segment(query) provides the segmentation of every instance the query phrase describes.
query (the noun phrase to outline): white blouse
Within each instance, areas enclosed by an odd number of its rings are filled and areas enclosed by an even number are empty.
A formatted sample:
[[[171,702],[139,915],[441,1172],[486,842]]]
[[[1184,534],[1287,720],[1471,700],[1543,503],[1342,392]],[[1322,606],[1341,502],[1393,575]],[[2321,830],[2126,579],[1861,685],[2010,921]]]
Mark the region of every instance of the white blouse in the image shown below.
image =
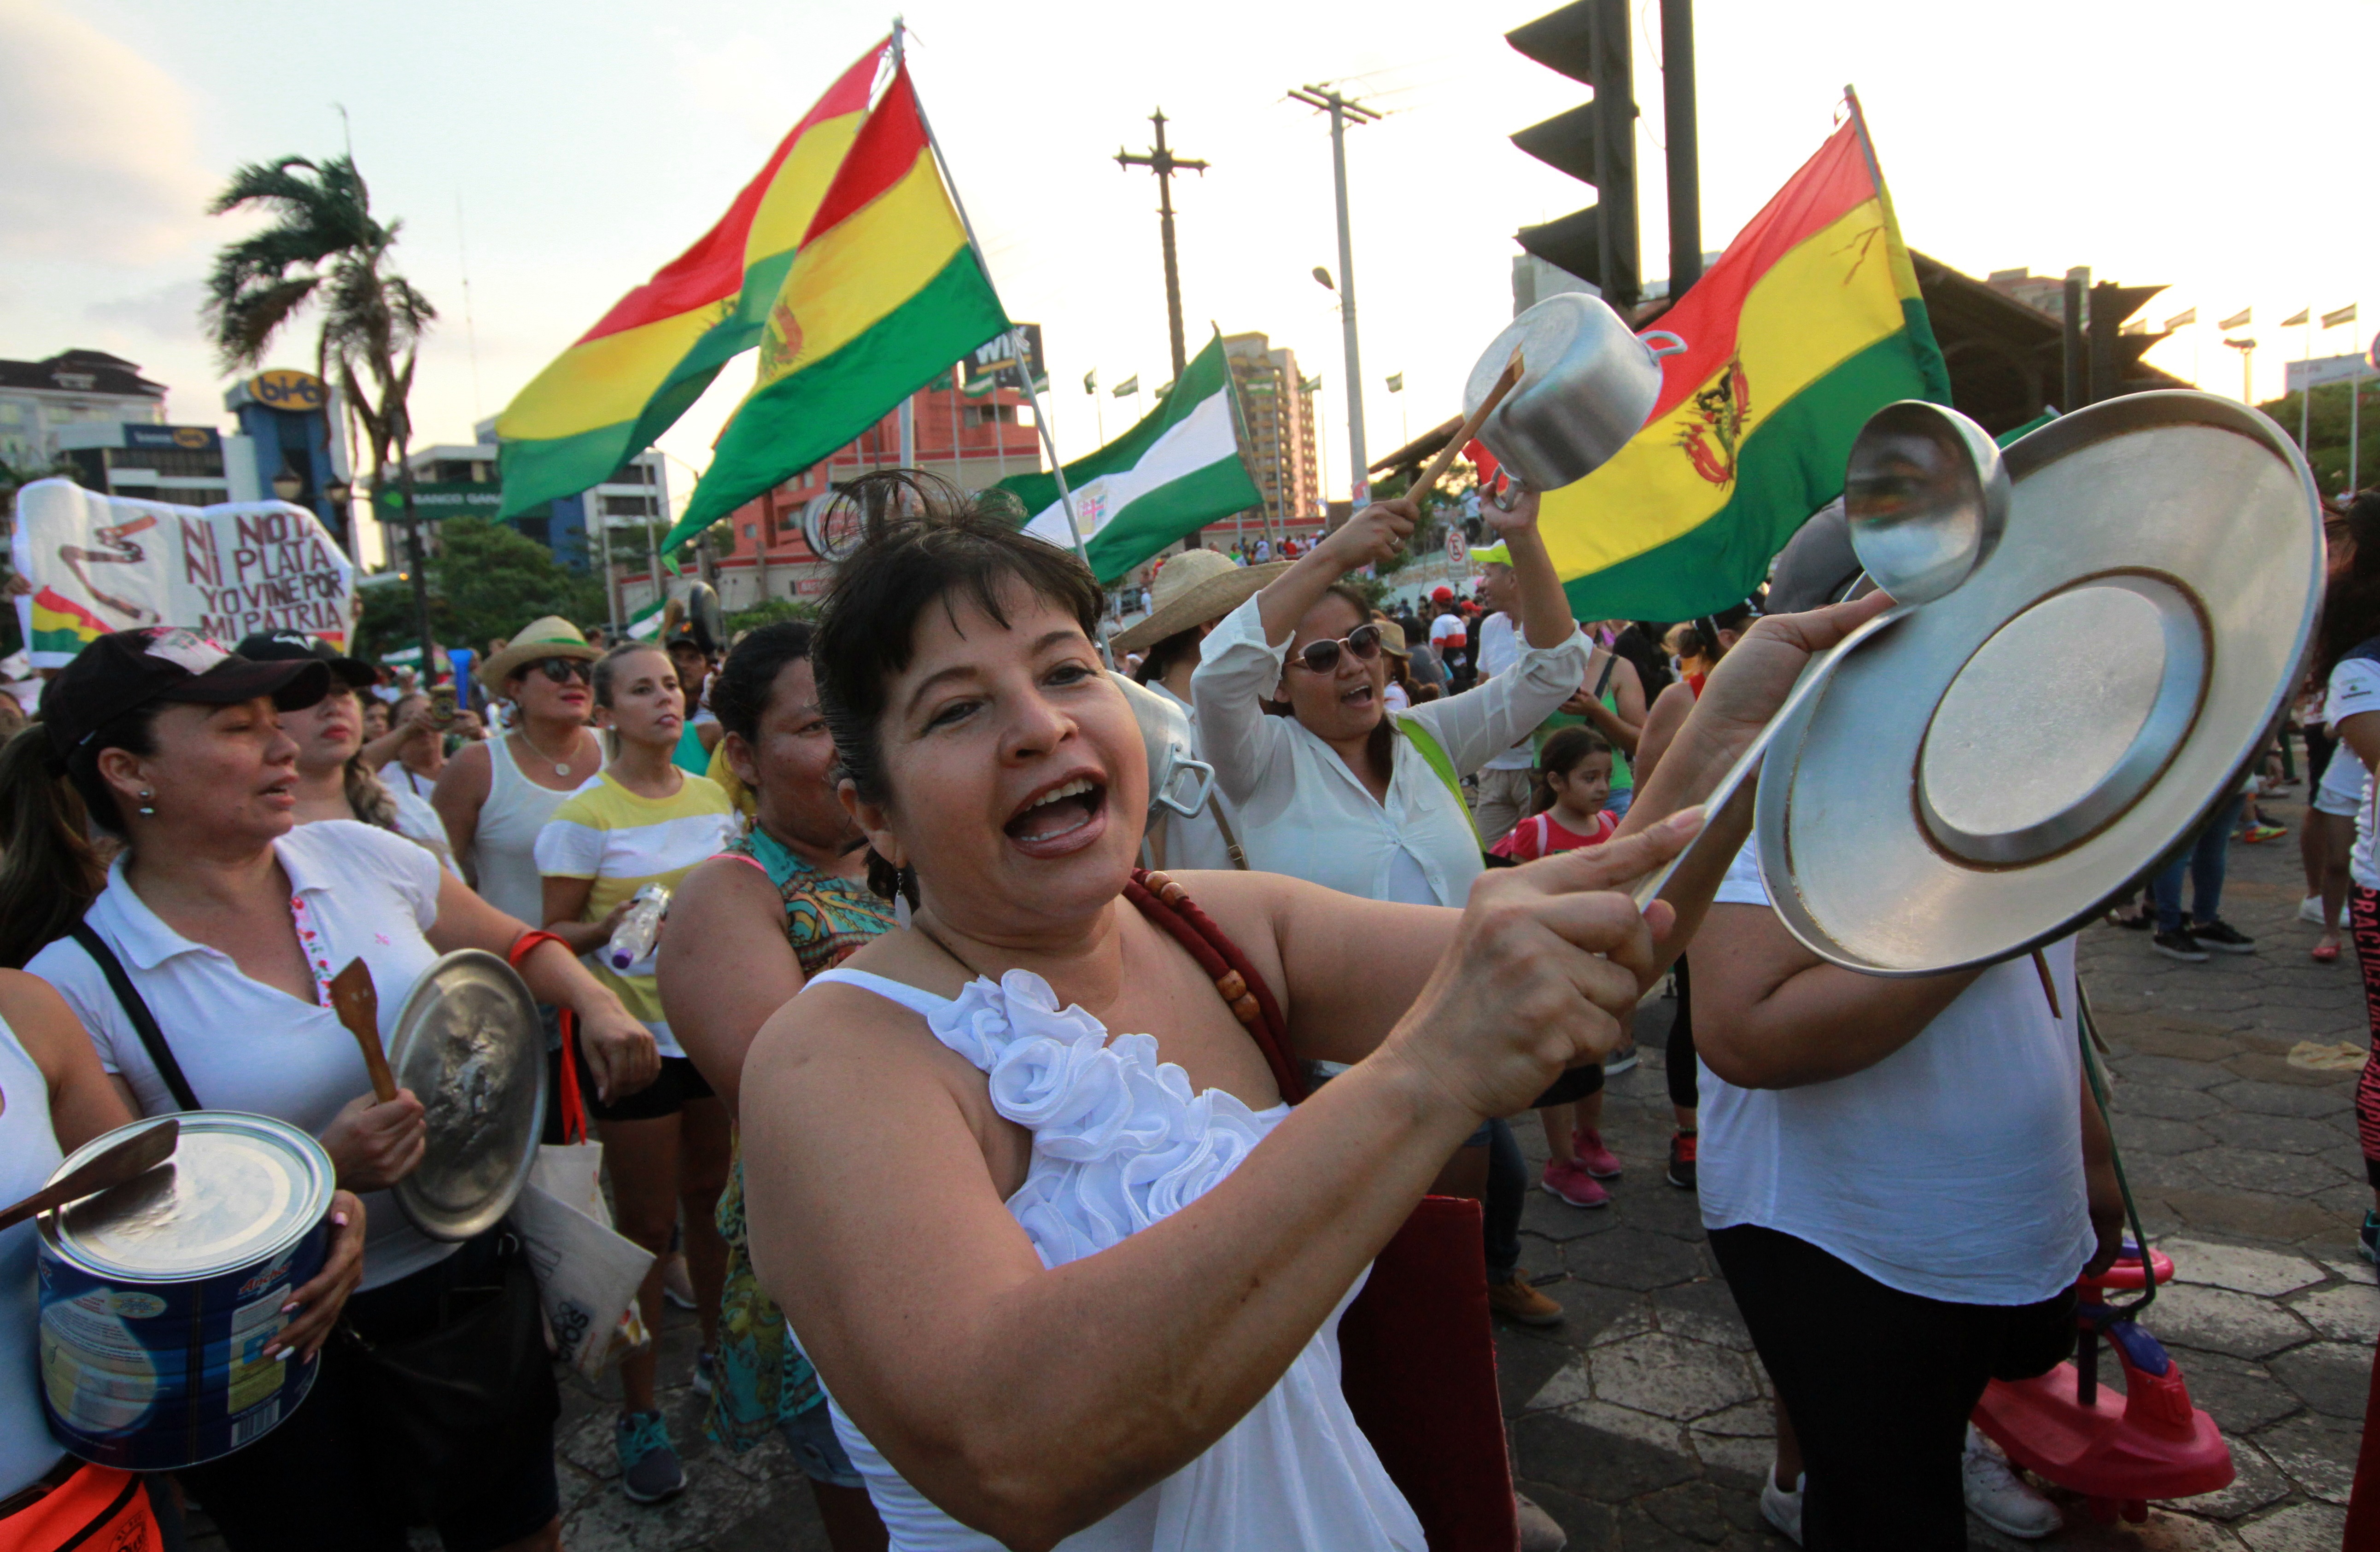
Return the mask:
[[[1207,637],[1193,681],[1202,758],[1213,765],[1252,868],[1292,876],[1365,898],[1459,906],[1482,866],[1479,841],[1465,807],[1405,736],[1391,741],[1391,776],[1385,803],[1377,800],[1332,748],[1292,717],[1267,716],[1257,702],[1276,693],[1290,641],[1266,641],[1257,600],[1252,597]],[[1541,649],[1524,640],[1512,666],[1469,691],[1392,713],[1434,734],[1459,775],[1474,772],[1539,727],[1585,681],[1586,640],[1575,632],[1559,647]]]
[[[360,1051],[331,1006],[326,984],[350,959],[364,959],[378,990],[378,1025],[385,1042],[413,986],[440,956],[424,936],[437,918],[442,869],[428,850],[395,834],[352,820],[325,820],[297,827],[273,843],[290,887],[292,918],[317,987],[310,1001],[251,978],[224,951],[185,939],[161,919],[125,880],[125,856],[119,856],[84,919],[119,957],[201,1107],[273,1115],[319,1135],[347,1102],[372,1090]],[[91,1036],[104,1071],[126,1080],[145,1116],[172,1113],[179,1108],[98,964],[74,940],[61,938],[37,952],[26,967],[58,991]],[[364,1290],[378,1288],[444,1258],[457,1247],[419,1234],[388,1193],[368,1193]]]
[[[1291,1111],[1285,1102],[1257,1111],[1223,1089],[1195,1093],[1184,1068],[1159,1059],[1159,1040],[1146,1033],[1114,1035],[1076,1005],[1061,1009],[1047,981],[1022,970],[970,982],[953,1000],[867,972],[833,968],[809,979],[808,988],[839,981],[874,993],[924,1016],[937,1039],[987,1074],[997,1113],[1034,1134],[1027,1178],[1006,1205],[1047,1267],[1095,1255],[1194,1202],[1225,1180]],[[1342,1389],[1337,1325],[1365,1279],[1360,1275],[1264,1398],[1197,1458],[1104,1519],[1059,1543],[1060,1552],[1184,1552],[1281,1546],[1309,1552],[1425,1552],[1421,1526],[1353,1417]],[[955,1522],[900,1474],[829,1395],[834,1428],[887,1528],[893,1552],[996,1552],[996,1542]]]

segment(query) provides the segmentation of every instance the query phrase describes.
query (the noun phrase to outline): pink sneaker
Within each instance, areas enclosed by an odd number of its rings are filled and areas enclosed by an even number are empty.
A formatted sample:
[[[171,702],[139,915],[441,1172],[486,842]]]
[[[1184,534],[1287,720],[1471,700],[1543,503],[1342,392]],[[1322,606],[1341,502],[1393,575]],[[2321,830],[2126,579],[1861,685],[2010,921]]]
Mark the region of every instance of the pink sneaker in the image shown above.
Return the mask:
[[[1576,1161],[1566,1163],[1548,1163],[1540,1182],[1543,1189],[1572,1206],[1583,1208],[1602,1207],[1609,1202],[1609,1193]]]
[[[1600,1180],[1617,1178],[1622,1173],[1622,1166],[1614,1155],[1605,1146],[1597,1130],[1573,1129],[1572,1139],[1577,1159],[1587,1174]]]

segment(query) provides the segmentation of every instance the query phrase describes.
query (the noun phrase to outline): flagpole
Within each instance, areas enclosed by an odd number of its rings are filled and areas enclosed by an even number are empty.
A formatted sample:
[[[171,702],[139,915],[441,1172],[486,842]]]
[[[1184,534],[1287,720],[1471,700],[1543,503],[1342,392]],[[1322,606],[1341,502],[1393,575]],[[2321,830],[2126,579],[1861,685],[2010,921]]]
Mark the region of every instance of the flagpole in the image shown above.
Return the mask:
[[[2310,439],[2310,411],[2312,386],[2310,365],[2314,317],[2310,300],[2302,316],[2304,327],[2303,365],[2301,382],[2301,453],[2311,462]]]
[[[1026,398],[1033,410],[1039,437],[1050,459],[1058,493],[1077,553],[1088,569],[1090,564],[1070,490],[1034,382],[1030,353],[1021,352],[1021,371]],[[917,103],[919,120],[986,284],[997,299],[997,288],[987,259],[973,228],[957,185],[919,98]],[[893,55],[896,72],[905,61],[904,23],[896,15],[893,26]],[[1004,440],[996,413],[997,383],[995,375],[993,423],[1004,460]],[[1003,318],[1009,318],[1003,302],[1000,305]],[[1103,655],[1108,651],[1103,636],[1100,645]]]

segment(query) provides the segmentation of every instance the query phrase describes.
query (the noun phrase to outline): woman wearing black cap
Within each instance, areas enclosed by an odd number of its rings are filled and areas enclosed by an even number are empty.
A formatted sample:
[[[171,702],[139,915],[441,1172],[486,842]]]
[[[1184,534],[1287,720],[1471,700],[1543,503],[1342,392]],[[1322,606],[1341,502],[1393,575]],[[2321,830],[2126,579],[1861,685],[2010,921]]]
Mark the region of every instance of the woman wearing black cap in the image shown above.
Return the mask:
[[[266,1547],[402,1549],[408,1522],[429,1519],[452,1552],[559,1544],[551,1427],[557,1403],[532,1304],[525,1323],[471,1322],[499,1299],[510,1315],[525,1282],[497,1231],[456,1246],[422,1237],[382,1193],[419,1164],[426,1146],[422,1106],[409,1092],[375,1103],[359,1053],[329,1004],[328,979],[356,957],[372,969],[385,1037],[410,988],[440,954],[463,947],[514,952],[535,995],[577,1010],[600,1087],[619,1095],[650,1081],[657,1065],[650,1035],[567,952],[482,902],[414,843],[351,821],[296,825],[297,747],[279,719],[322,699],[331,673],[318,660],[252,663],[187,630],[154,629],[98,637],[47,688],[43,721],[0,750],[0,960],[26,966],[58,990],[90,1033],[115,1086],[142,1114],[210,1107],[275,1115],[319,1135],[345,1186],[365,1194],[369,1221],[362,1291],[347,1305],[347,1325],[366,1345],[336,1344],[297,1426],[278,1428],[247,1450],[182,1474],[237,1552]],[[482,1390],[485,1414],[441,1430],[404,1426],[428,1382]],[[85,838],[87,822],[124,840],[124,851],[103,873]]]

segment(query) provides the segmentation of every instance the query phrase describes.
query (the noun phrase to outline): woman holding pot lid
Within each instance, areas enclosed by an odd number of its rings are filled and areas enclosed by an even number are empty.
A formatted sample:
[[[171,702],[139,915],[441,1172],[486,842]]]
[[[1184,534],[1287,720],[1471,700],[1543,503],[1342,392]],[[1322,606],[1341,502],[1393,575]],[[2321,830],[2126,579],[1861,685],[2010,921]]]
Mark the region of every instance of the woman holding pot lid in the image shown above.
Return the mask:
[[[561,803],[603,768],[603,744],[589,726],[593,713],[592,664],[601,654],[575,625],[556,615],[533,621],[486,661],[480,673],[518,712],[512,731],[465,747],[449,758],[431,798],[465,878],[492,906],[524,921],[543,920],[542,877],[535,859],[536,840]]]
[[[1536,527],[1536,499],[1529,495],[1510,514],[1489,510],[1511,556],[1511,589],[1524,641],[1508,667],[1475,689],[1390,716],[1386,707],[1383,637],[1361,594],[1339,580],[1356,566],[1390,559],[1416,520],[1411,503],[1398,500],[1367,507],[1230,615],[1205,642],[1193,686],[1203,726],[1203,752],[1239,825],[1251,867],[1287,874],[1367,899],[1455,906],[1483,868],[1480,839],[1457,782],[1519,744],[1581,686],[1588,655]],[[1497,1116],[1478,1129],[1448,1187],[1484,1199],[1490,1303],[1502,1315],[1536,1326],[1560,1323],[1561,1308],[1521,1273],[1518,1226],[1527,1190],[1526,1167],[1507,1122]],[[1287,702],[1288,717],[1263,715],[1264,701]]]
[[[331,671],[331,689],[311,707],[284,714],[283,726],[298,746],[298,823],[331,818],[357,820],[404,836],[431,850],[447,867],[453,862],[443,825],[428,801],[405,788],[390,786],[382,781],[362,753],[365,704],[359,693],[375,683],[370,665],[340,654],[325,641],[298,633],[258,633],[243,639],[235,651],[251,661],[322,661]]]
[[[313,1132],[370,1213],[362,1286],[346,1313],[362,1345],[336,1344],[300,1415],[245,1450],[183,1474],[236,1548],[402,1548],[409,1520],[429,1518],[451,1552],[557,1545],[551,1429],[556,1403],[524,1264],[499,1231],[458,1246],[424,1238],[382,1192],[413,1170],[426,1148],[423,1107],[408,1091],[377,1103],[359,1051],[329,1004],[328,980],[355,957],[372,969],[384,1038],[413,985],[441,953],[464,947],[515,953],[533,993],[577,1011],[600,1085],[617,1094],[650,1082],[657,1064],[650,1035],[566,951],[483,902],[412,842],[351,820],[297,825],[298,747],[279,721],[327,693],[330,669],[315,659],[251,663],[186,630],[156,629],[98,637],[48,687],[43,724],[18,736],[0,758],[0,807],[14,817],[0,878],[0,940],[61,994],[87,1029],[120,1094],[145,1115],[204,1107],[269,1114]],[[424,1379],[484,1390],[484,1425],[428,1429]],[[125,843],[103,875],[82,839],[86,818]],[[527,1322],[471,1318],[483,1308],[516,1314],[527,1291]],[[165,1061],[140,1038],[140,1007],[154,1023]]]
[[[1163,560],[1151,588],[1152,608],[1147,616],[1113,638],[1113,650],[1146,654],[1132,677],[1181,707],[1196,737],[1198,719],[1190,686],[1203,642],[1222,619],[1290,568],[1286,562],[1242,567],[1215,551],[1194,548]],[[1158,867],[1218,869],[1249,865],[1232,855],[1239,846],[1227,804],[1220,793],[1211,793],[1204,810],[1193,817],[1169,813],[1152,831],[1151,863]]]
[[[36,1221],[0,1231],[0,1547],[48,1550],[75,1545],[142,1552],[165,1546],[158,1522],[176,1523],[170,1485],[158,1476],[143,1481],[144,1493],[126,1493],[133,1480],[128,1473],[84,1463],[67,1456],[47,1429],[40,1390]],[[16,1201],[42,1188],[67,1155],[136,1118],[102,1069],[88,1034],[48,984],[22,971],[0,970],[0,1202]],[[330,1211],[335,1229],[323,1268],[291,1294],[288,1324],[267,1340],[262,1354],[313,1355],[329,1337],[360,1274],[365,1212],[352,1192],[334,1193]]]
[[[1148,780],[1141,732],[1093,646],[1102,599],[1079,561],[993,518],[965,511],[880,523],[839,571],[816,651],[821,700],[844,765],[844,802],[869,840],[871,879],[909,900],[914,928],[889,932],[817,976],[761,1029],[741,1073],[752,1256],[832,1395],[836,1426],[900,1548],[1047,1546],[1086,1531],[1085,1546],[1419,1547],[1422,1531],[1340,1396],[1336,1316],[1446,1156],[1486,1117],[1519,1110],[1566,1064],[1605,1051],[1668,952],[1651,934],[1688,932],[1721,867],[1699,853],[1646,915],[1608,886],[1678,851],[1696,816],[1665,825],[1681,795],[1706,789],[1779,699],[1804,660],[1874,608],[1777,627],[1706,705],[1699,758],[1678,758],[1613,843],[1481,879],[1465,912],[1349,897],[1270,873],[1195,873],[1127,897]],[[1299,1059],[1353,1065],[1294,1109],[1276,1085]],[[1217,977],[1174,936],[1176,928],[1247,965]],[[1238,1003],[1289,1043],[1277,1067],[1241,1022]]]
[[[820,709],[808,624],[787,622],[759,626],[739,640],[710,682],[710,697],[723,732],[716,752],[755,803],[750,829],[680,882],[657,958],[661,996],[671,1028],[734,1116],[746,1054],[763,1024],[807,983],[895,925],[892,906],[868,888],[862,838],[835,794],[835,747]],[[856,1470],[836,1436],[812,1367],[787,1338],[783,1314],[760,1286],[749,1256],[740,1140],[716,1216],[729,1253],[707,1431],[712,1439],[741,1453],[780,1431],[808,1478],[832,1545],[840,1552],[881,1548],[885,1535]]]

